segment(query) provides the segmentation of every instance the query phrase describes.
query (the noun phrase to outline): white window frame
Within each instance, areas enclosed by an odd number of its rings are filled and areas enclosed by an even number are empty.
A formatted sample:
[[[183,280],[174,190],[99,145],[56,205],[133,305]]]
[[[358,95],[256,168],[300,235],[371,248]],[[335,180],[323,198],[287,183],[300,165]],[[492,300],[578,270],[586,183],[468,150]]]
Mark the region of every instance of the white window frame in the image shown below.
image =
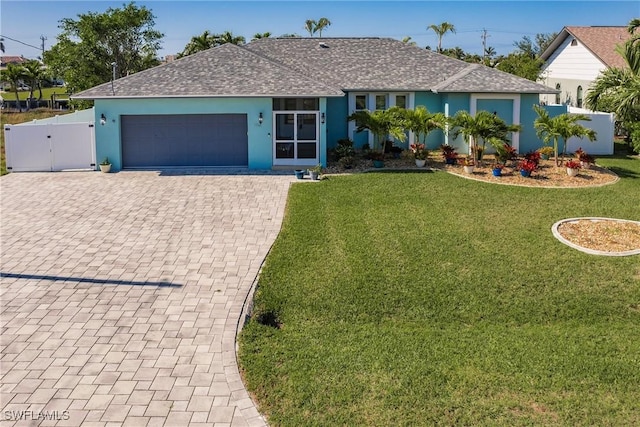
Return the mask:
[[[356,96],[361,95],[367,96],[367,109],[370,111],[376,111],[376,95],[386,95],[386,108],[395,105],[396,97],[399,96],[406,96],[407,104],[406,109],[415,109],[415,92],[388,92],[376,91],[374,92],[349,92],[348,101],[348,110],[350,114],[356,111]],[[348,123],[348,132],[349,138],[352,138],[356,128],[356,124],[353,120]],[[414,135],[410,131],[408,143],[410,144],[414,142]],[[373,136],[369,132],[368,143],[373,147]]]

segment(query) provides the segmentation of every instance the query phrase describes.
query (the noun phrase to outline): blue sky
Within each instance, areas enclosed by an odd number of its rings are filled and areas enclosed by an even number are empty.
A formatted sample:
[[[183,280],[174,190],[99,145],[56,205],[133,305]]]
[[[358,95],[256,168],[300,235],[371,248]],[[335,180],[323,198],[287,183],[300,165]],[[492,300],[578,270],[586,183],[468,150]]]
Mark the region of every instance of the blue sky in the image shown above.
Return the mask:
[[[559,32],[564,26],[625,25],[634,17],[640,17],[640,2],[636,0],[610,1],[399,1],[237,1],[175,1],[137,1],[136,5],[150,8],[156,17],[155,28],[165,34],[159,54],[163,56],[180,52],[192,37],[208,30],[215,33],[228,30],[249,40],[257,32],[270,32],[275,36],[287,33],[307,34],[303,28],[305,20],[327,17],[333,24],[322,33],[326,37],[378,36],[401,39],[408,35],[421,47],[428,45],[435,48],[438,39],[428,26],[446,21],[455,25],[456,34],[448,33],[443,40],[443,48],[459,46],[467,52],[482,53],[482,30],[487,29],[487,45],[492,47],[500,54],[506,54],[514,50],[513,43],[526,35],[533,38],[536,33]],[[0,0],[0,34],[5,37],[6,55],[23,55],[28,58],[40,57],[41,34],[46,37],[45,48],[55,45],[59,21],[64,18],[76,19],[78,15],[90,12],[102,13],[110,7],[120,7],[129,1],[62,1]]]

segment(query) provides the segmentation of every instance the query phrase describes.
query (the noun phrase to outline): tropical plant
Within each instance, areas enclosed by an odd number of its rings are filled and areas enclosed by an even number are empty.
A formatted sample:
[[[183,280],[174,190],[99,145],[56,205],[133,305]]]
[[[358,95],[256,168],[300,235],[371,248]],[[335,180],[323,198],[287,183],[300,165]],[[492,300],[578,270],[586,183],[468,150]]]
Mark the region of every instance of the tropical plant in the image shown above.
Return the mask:
[[[6,69],[1,71],[1,80],[10,82],[12,90],[14,91],[17,105],[19,111],[22,111],[19,99],[18,88],[21,81],[25,75],[25,70],[23,66],[18,64],[8,63]]]
[[[425,144],[418,143],[416,144],[410,144],[410,150],[412,155],[414,159],[419,160],[423,160],[427,159],[428,155],[428,151],[425,147]]]
[[[543,146],[545,147],[542,147],[537,150],[541,155],[550,156],[552,155],[554,151],[553,147],[547,146]]]
[[[228,43],[232,44],[239,45],[245,44],[246,39],[242,36],[235,36],[232,32],[228,31],[224,31],[224,32],[216,36],[216,45],[220,45]]]
[[[520,161],[518,166],[520,170],[522,170],[526,171],[530,173],[536,170],[538,166],[536,162],[532,160],[527,159],[523,159],[525,160]]]
[[[498,144],[499,140],[495,143],[491,143],[496,147],[496,159],[502,163],[506,163],[509,160],[515,159],[517,157],[517,153],[516,148],[507,143]]]
[[[447,120],[443,113],[430,113],[427,108],[421,105],[412,110],[410,109],[404,110],[404,127],[415,134],[416,142],[421,143],[426,146],[426,139],[431,132],[437,129],[444,129],[446,125]]]
[[[444,159],[456,159],[458,155],[456,151],[455,147],[452,146],[447,144],[441,144],[440,147],[441,152]]]
[[[569,168],[570,169],[580,169],[581,167],[581,163],[577,161],[571,160],[570,160],[565,163],[565,167]]]
[[[442,54],[442,39],[444,35],[448,32],[455,33],[455,29],[454,25],[448,22],[444,22],[438,25],[434,24],[429,25],[427,28],[433,30],[436,34],[438,38],[438,43],[437,52]]]
[[[467,111],[462,110],[457,112],[451,121],[454,130],[453,134],[455,138],[462,133],[465,141],[469,146],[473,158],[482,159],[482,153],[486,152],[486,141],[497,147],[508,141],[508,133],[515,132],[522,128],[518,125],[507,125],[505,121],[495,114],[484,110],[478,111],[474,117]]]
[[[313,34],[317,31],[316,26],[317,28],[317,21],[309,19],[306,19],[304,29],[308,32],[310,37],[313,37]]]
[[[596,140],[596,132],[578,123],[580,121],[591,121],[589,116],[582,114],[576,114],[564,113],[551,118],[548,112],[542,107],[538,105],[534,105],[533,107],[538,116],[534,122],[534,126],[537,136],[542,139],[545,144],[552,142],[554,149],[554,155],[556,159],[556,166],[560,166],[564,162],[564,158],[566,154],[566,144],[568,139],[574,136],[581,138],[587,137],[591,141]],[[559,157],[559,142],[562,142],[562,158]]]
[[[321,17],[317,22],[315,28],[315,32],[316,30],[319,34],[320,39],[322,36],[322,31],[326,28],[330,26],[331,24],[330,20],[324,17]]]
[[[389,136],[395,139],[403,141],[407,138],[403,126],[403,113],[401,108],[397,107],[392,107],[386,110],[376,110],[372,112],[368,110],[359,110],[347,117],[348,121],[355,121],[356,125],[356,132],[361,132],[365,130],[370,131],[374,137],[374,144],[373,151],[379,151],[383,156],[385,147],[385,142]]]
[[[271,33],[269,32],[266,32],[262,33],[255,33],[252,39],[252,41],[261,39],[265,38],[269,38],[271,37]]]
[[[627,68],[606,68],[591,84],[585,98],[586,104],[590,109],[595,110],[612,112],[616,113],[616,118],[628,132],[627,142],[632,143],[636,151],[640,152],[640,133],[634,131],[640,121],[640,34],[636,34],[636,30],[640,27],[640,19],[636,18],[630,21],[628,28],[631,38],[622,45],[617,47],[616,52],[622,56],[628,66]]]
[[[27,82],[30,88],[29,99],[33,98],[33,93],[36,86],[39,90],[39,100],[43,99],[41,83],[44,78],[44,68],[40,61],[36,60],[29,60],[23,65],[24,69],[24,77]],[[27,102],[27,111],[30,107],[30,102]]]

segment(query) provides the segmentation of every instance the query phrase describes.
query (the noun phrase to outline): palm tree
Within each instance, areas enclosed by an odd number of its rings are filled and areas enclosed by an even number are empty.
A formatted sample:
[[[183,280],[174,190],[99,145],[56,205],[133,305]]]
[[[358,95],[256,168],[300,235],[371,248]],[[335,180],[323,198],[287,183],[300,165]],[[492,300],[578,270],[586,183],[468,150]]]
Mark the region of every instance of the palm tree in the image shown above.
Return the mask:
[[[33,98],[33,91],[36,86],[39,90],[39,96],[38,100],[42,100],[42,90],[41,83],[44,77],[44,72],[43,65],[37,60],[29,60],[24,65],[24,75],[25,79],[29,82],[30,89],[30,93],[29,98]],[[27,109],[31,108],[30,107],[30,102],[27,102]]]
[[[438,45],[437,52],[440,53],[442,52],[442,39],[444,35],[448,32],[455,33],[455,28],[453,24],[446,22],[444,22],[438,25],[434,24],[429,25],[427,28],[433,30],[436,34],[438,38]]]
[[[365,110],[359,110],[348,116],[348,121],[355,121],[357,126],[356,131],[359,132],[366,130],[370,131],[374,137],[374,151],[380,150],[379,156],[384,156],[385,142],[389,137],[402,141],[405,141],[406,136],[402,121],[403,109],[396,107],[392,107],[386,110],[376,110],[372,112]]]
[[[8,63],[6,69],[1,71],[1,80],[10,82],[15,94],[17,107],[20,112],[22,111],[19,99],[18,86],[25,75],[25,71],[23,66],[18,64]]]
[[[628,25],[628,32],[633,35],[636,29],[640,28],[640,18],[635,18],[631,20]]]
[[[317,22],[315,26],[315,29],[319,34],[320,39],[322,36],[322,32],[323,30],[331,25],[331,23],[328,18],[322,17]]]
[[[455,129],[454,134],[454,138],[461,134],[463,135],[465,141],[469,146],[474,160],[481,160],[486,148],[486,143],[496,144],[500,145],[509,140],[508,135],[512,132],[517,132],[521,130],[521,126],[517,125],[509,125],[501,118],[495,114],[485,110],[478,111],[474,117],[468,112],[463,110],[457,112],[451,120],[452,125]],[[481,146],[477,145],[481,142]]]
[[[554,153],[556,161],[556,166],[562,165],[566,154],[566,144],[568,139],[574,136],[581,138],[586,136],[591,141],[596,140],[596,132],[581,125],[577,121],[591,121],[590,117],[583,114],[576,114],[564,113],[552,118],[550,117],[548,112],[542,107],[538,105],[532,106],[539,117],[534,120],[534,126],[537,136],[542,139],[545,145],[552,141],[554,146]],[[558,141],[562,139],[562,159],[559,160]]]
[[[262,33],[257,33],[253,35],[252,41],[253,41],[265,38],[269,38],[271,35],[271,33],[269,32],[266,32]]]
[[[217,45],[217,40],[218,36],[211,33],[206,29],[201,35],[197,36],[193,36],[190,41],[185,47],[182,52],[178,56],[179,58],[183,57],[202,51],[209,49]]]
[[[234,36],[231,31],[226,31],[221,34],[217,36],[217,40],[216,41],[217,45],[221,45],[224,44],[229,43],[237,45],[241,45],[245,43],[246,42],[245,37],[241,36]]]
[[[416,44],[416,42],[415,41],[411,41],[412,39],[412,37],[410,36],[405,36],[402,40],[402,42],[410,45],[415,46]]]
[[[446,122],[446,118],[443,113],[430,113],[425,106],[419,106],[414,109],[405,111],[405,127],[410,131],[414,132],[417,142],[422,143],[426,145],[426,139],[431,132],[437,129],[445,130]]]
[[[305,23],[304,29],[309,33],[310,37],[313,37],[313,35],[317,30],[317,23],[315,20],[307,19]]]

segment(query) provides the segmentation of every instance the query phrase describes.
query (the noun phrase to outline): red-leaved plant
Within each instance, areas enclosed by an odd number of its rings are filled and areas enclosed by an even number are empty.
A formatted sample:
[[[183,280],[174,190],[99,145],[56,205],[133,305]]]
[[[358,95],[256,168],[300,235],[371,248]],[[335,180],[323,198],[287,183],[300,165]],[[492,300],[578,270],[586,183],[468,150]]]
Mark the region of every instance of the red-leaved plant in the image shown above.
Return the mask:
[[[521,161],[520,160],[519,167],[520,170],[524,170],[528,172],[532,172],[536,170],[537,168],[537,164],[534,160],[526,159]]]
[[[566,167],[572,169],[580,169],[581,167],[581,163],[573,160],[570,160],[565,163],[565,165]]]

